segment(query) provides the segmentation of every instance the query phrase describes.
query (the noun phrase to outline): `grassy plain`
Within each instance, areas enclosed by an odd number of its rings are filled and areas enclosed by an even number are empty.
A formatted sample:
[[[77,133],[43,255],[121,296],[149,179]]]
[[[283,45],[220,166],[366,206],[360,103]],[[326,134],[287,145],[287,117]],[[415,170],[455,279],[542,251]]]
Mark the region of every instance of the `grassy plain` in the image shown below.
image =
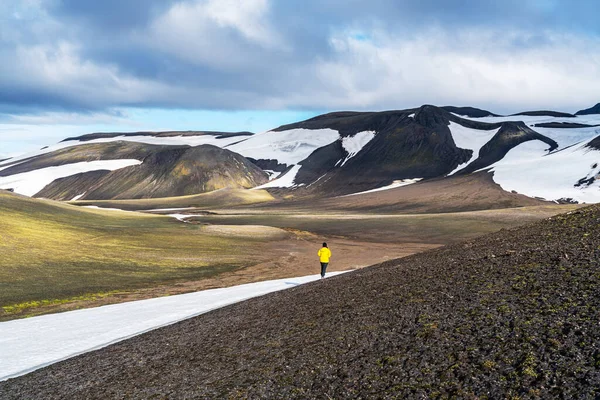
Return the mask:
[[[0,319],[16,311],[24,311],[28,302],[33,306],[44,304],[103,296],[108,292],[137,289],[165,283],[200,279],[231,271],[263,261],[267,256],[261,249],[269,242],[286,238],[289,234],[279,229],[264,227],[243,230],[234,235],[200,225],[184,224],[170,217],[135,213],[85,209],[50,201],[36,200],[0,190],[0,308]]]
[[[185,196],[162,198],[123,200],[87,200],[70,202],[70,204],[82,206],[96,206],[106,208],[115,208],[132,211],[171,208],[180,208],[193,207],[204,208],[227,207],[237,205],[246,205],[273,201],[274,197],[265,190],[255,190],[226,188],[206,193]]]

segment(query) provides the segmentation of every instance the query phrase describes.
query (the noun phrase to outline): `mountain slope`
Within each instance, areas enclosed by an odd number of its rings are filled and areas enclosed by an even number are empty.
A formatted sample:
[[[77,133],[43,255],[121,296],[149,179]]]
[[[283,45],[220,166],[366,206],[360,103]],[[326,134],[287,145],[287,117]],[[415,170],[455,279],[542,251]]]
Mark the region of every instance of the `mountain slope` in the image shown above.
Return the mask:
[[[286,199],[325,198],[383,188],[398,182],[403,184],[490,169],[494,171],[494,179],[503,189],[553,201],[569,199],[581,202],[600,201],[600,193],[589,179],[595,163],[595,150],[589,154],[579,151],[566,157],[564,151],[573,146],[580,148],[599,134],[599,115],[574,115],[550,111],[531,111],[512,116],[498,116],[487,111],[471,107],[439,107],[426,105],[418,108],[378,112],[333,112],[257,134],[191,131],[187,132],[147,132],[90,134],[68,140],[31,156],[19,157],[0,164],[0,187],[10,188],[15,174],[38,171],[54,166],[118,159],[133,165],[144,160],[144,165],[116,170],[121,164],[93,165],[83,164],[51,172],[54,183],[40,192],[40,196],[69,200],[84,195],[88,198],[169,197],[216,189],[225,185],[266,189]],[[187,146],[213,145],[236,153],[260,169],[273,178],[269,182],[250,172],[251,168],[241,159],[234,165],[224,165],[225,173],[199,171],[189,179],[169,172]],[[513,183],[514,179],[544,183],[530,186]],[[583,188],[578,182],[583,179],[591,183]],[[551,179],[555,172],[561,179]],[[37,174],[22,179],[37,178]],[[211,164],[218,169],[221,165]]]
[[[600,207],[594,206],[523,227],[503,231],[466,242],[404,258],[230,306],[49,367],[0,384],[2,398],[84,398],[89,399],[122,397],[237,398],[432,398],[436,397],[479,398],[596,398],[600,379],[600,327],[597,320],[600,253],[595,239],[600,235]]]
[[[0,179],[1,187],[10,187],[10,181],[32,171],[39,171],[58,166],[67,168],[74,163],[114,159],[131,158],[143,160],[142,164],[109,171],[103,170],[101,166],[94,170],[72,175],[68,174],[58,179],[48,178],[46,186],[35,195],[60,200],[70,200],[76,197],[83,199],[112,199],[165,197],[187,195],[212,191],[227,187],[247,188],[256,186],[267,181],[267,174],[240,155],[212,145],[188,146],[163,146],[121,141],[114,142],[82,144],[44,154],[0,171],[0,177],[5,177],[4,182]]]
[[[583,115],[600,114],[600,103],[597,103],[596,105],[587,109],[581,110],[575,113],[577,114],[574,115]]]
[[[420,178],[425,179],[441,177],[467,167],[466,173],[489,166],[499,160],[511,149],[527,141],[541,141],[547,143],[550,151],[559,146],[555,141],[532,130],[523,123],[506,121],[490,123],[461,118],[439,107],[426,105],[418,109],[372,113],[336,113],[328,114],[295,124],[279,127],[277,131],[302,128],[307,129],[333,129],[339,131],[341,138],[327,146],[318,149],[302,162],[294,180],[296,187],[295,194],[330,195],[340,195],[363,191],[387,185],[396,180]],[[373,137],[355,152],[349,152],[344,142],[371,131]],[[491,133],[490,138],[484,140],[479,146],[471,147],[473,135]],[[459,143],[456,134],[467,129],[470,136]]]
[[[213,137],[216,139],[222,139],[235,137],[239,137],[240,140],[247,136],[253,135],[254,133],[246,131],[240,132],[226,132],[204,131],[170,131],[156,132],[142,131],[140,132],[107,132],[87,134],[75,137],[70,137],[63,140],[62,142],[71,141],[80,141],[82,142],[100,139],[119,138],[148,137],[161,138],[184,137],[200,137],[204,136],[209,137]]]
[[[466,116],[474,118],[477,118],[493,116],[498,117],[496,116],[500,116],[489,111],[476,108],[472,107],[462,107],[446,106],[440,107],[449,112],[462,116]]]

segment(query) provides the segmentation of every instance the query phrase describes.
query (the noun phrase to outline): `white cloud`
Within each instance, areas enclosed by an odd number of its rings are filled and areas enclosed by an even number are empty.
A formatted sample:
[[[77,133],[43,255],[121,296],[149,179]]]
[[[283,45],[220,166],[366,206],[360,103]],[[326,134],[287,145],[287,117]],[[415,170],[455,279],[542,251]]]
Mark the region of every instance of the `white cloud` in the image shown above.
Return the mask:
[[[242,70],[257,60],[256,51],[283,51],[287,50],[282,38],[269,22],[269,0],[200,0],[189,3],[185,2],[176,4],[152,22],[147,32],[138,37],[138,40],[186,61],[206,66],[238,69]]]
[[[373,40],[355,39],[352,35],[342,34],[332,36],[330,44],[334,53],[329,59],[316,62],[316,75],[326,96],[318,95],[317,99],[330,99],[331,103],[322,105],[340,108],[357,107],[390,108],[395,106],[417,106],[424,103],[468,105],[478,106],[486,104],[517,110],[521,108],[570,107],[573,112],[580,106],[597,103],[600,87],[600,40],[568,35],[561,35],[549,32],[544,35],[545,42],[535,46],[520,46],[516,43],[529,39],[526,32],[503,33],[483,30],[470,30],[453,35],[448,32],[430,31],[417,37],[407,38],[391,36],[378,32],[372,33]]]

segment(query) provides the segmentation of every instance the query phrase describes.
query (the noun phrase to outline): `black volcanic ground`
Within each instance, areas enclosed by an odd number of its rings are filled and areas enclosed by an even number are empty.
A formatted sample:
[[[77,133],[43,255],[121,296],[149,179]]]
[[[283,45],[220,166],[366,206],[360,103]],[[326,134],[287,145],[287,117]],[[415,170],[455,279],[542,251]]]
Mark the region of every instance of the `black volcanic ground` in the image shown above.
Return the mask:
[[[424,253],[246,301],[54,365],[19,378],[0,383],[0,399],[215,398],[441,398],[598,398],[600,394],[600,293],[599,206],[593,206],[520,228],[502,231],[475,240]]]

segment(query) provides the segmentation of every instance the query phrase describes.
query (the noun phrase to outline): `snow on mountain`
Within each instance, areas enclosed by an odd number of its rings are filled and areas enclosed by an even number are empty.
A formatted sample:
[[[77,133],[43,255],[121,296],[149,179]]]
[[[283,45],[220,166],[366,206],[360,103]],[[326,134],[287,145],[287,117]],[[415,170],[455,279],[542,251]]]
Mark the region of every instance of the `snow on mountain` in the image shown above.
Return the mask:
[[[556,141],[559,145],[558,150],[577,144],[584,142],[587,142],[600,135],[600,127],[572,128],[567,129],[557,128],[549,128],[535,127],[534,129],[541,134],[545,135]]]
[[[347,151],[348,155],[341,163],[340,167],[342,167],[346,162],[357,154],[368,143],[375,137],[375,131],[362,131],[364,132],[359,132],[352,136],[342,138],[342,147]]]
[[[108,170],[112,171],[126,167],[141,164],[141,161],[132,159],[124,159],[120,160],[103,160],[87,162],[81,162],[45,168],[19,174],[12,175],[4,177],[0,177],[0,189],[12,189],[17,193],[29,196],[33,196],[40,191],[47,185],[57,179],[67,177],[75,174],[99,170]]]
[[[489,130],[488,131],[468,128],[452,121],[450,121],[450,126],[449,126],[454,142],[459,148],[468,149],[473,151],[471,158],[466,162],[458,166],[455,170],[447,175],[451,175],[455,172],[467,166],[467,165],[478,157],[480,149],[498,132],[500,128]]]
[[[340,197],[345,197],[365,194],[382,191],[388,190],[409,185],[416,183],[422,180],[422,178],[416,178],[412,179],[407,179],[394,181],[392,184],[385,186],[365,191],[361,192],[354,193],[342,196]]]
[[[238,142],[244,138],[243,136],[224,137],[209,135],[187,135],[164,137],[160,137],[147,135],[125,136],[124,135],[110,138],[104,138],[85,141],[69,141],[64,143],[74,143],[78,144],[89,143],[99,143],[113,141],[126,141],[150,144],[159,145],[182,145],[197,146],[207,144],[214,145],[220,147],[225,147],[230,144]]]
[[[252,188],[252,189],[279,188],[283,187],[287,188],[295,186],[295,179],[298,172],[302,166],[300,165],[294,165],[290,170],[283,175],[265,184]]]
[[[481,122],[494,123],[512,121],[521,121],[530,126],[536,124],[554,122],[577,123],[591,125],[600,124],[600,114],[592,114],[590,115],[579,115],[571,118],[563,117],[541,116],[520,115],[506,116],[493,116],[474,118],[475,117],[462,116],[456,115],[462,118]]]
[[[84,144],[105,143],[119,141],[124,141],[160,145],[182,145],[197,146],[205,144],[209,144],[222,147],[238,142],[246,136],[238,136],[224,137],[205,134],[206,135],[187,135],[164,137],[160,137],[148,135],[127,136],[123,135],[119,136],[104,138],[100,138],[89,140],[68,140],[45,147],[37,151],[26,153],[12,158],[0,163],[0,171],[27,159],[70,147]]]
[[[226,147],[229,150],[254,159],[275,159],[280,163],[290,166],[296,164],[305,159],[315,150],[330,144],[339,139],[340,135],[338,131],[331,129],[293,129],[285,131],[269,131],[257,134],[240,142]]]
[[[600,174],[600,151],[586,147],[587,142],[559,150],[549,154],[546,153],[547,147],[543,142],[531,141],[514,148],[501,160],[493,165],[491,170],[494,174],[493,180],[507,191],[514,191],[532,197],[539,197],[551,201],[567,198],[571,198],[579,202],[592,203],[600,202],[600,181],[596,181],[589,185],[583,185],[577,186],[581,180],[592,178]]]
[[[98,349],[154,329],[180,321],[218,308],[254,297],[304,284],[319,279],[320,274],[302,277],[282,279],[253,283],[218,289],[213,289],[192,293],[143,300],[9,321],[0,323],[0,381],[25,374],[76,355]],[[332,272],[328,276],[336,275],[344,272]]]

